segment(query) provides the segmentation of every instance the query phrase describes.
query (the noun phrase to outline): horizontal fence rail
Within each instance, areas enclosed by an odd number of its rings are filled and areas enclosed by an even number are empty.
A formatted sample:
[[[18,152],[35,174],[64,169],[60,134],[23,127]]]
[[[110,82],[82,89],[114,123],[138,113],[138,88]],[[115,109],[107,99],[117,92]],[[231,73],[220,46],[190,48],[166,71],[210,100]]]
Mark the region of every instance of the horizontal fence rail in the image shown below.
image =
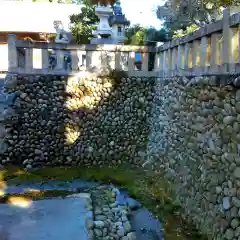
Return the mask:
[[[225,9],[223,12],[223,19],[207,25],[188,35],[164,44],[157,48],[157,50],[155,58],[154,71],[159,72],[159,77],[176,76],[195,76],[208,75],[231,74],[240,73],[240,12],[236,13],[231,16],[230,9]]]

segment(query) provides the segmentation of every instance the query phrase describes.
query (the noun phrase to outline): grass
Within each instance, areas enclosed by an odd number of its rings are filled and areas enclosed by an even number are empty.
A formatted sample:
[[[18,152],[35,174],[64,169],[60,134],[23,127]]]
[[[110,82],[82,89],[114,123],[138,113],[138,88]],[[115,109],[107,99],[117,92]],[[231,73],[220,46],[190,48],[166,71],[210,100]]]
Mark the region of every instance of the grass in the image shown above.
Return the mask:
[[[149,170],[137,169],[132,169],[128,166],[121,166],[114,168],[104,167],[100,169],[98,168],[60,168],[62,167],[45,168],[31,172],[25,172],[15,167],[10,167],[0,173],[0,183],[1,179],[8,184],[16,184],[26,182],[56,180],[70,181],[76,179],[81,179],[97,181],[101,181],[105,183],[112,183],[118,186],[120,186],[128,190],[131,196],[138,200],[147,208],[163,223],[165,232],[165,238],[171,240],[180,239],[208,239],[198,233],[194,227],[189,225],[182,221],[179,215],[180,208],[175,198],[175,195],[170,183],[165,180],[160,174],[155,174]],[[67,192],[50,191],[42,193],[38,196],[35,196],[35,199],[40,199],[55,195],[61,196],[69,193]]]

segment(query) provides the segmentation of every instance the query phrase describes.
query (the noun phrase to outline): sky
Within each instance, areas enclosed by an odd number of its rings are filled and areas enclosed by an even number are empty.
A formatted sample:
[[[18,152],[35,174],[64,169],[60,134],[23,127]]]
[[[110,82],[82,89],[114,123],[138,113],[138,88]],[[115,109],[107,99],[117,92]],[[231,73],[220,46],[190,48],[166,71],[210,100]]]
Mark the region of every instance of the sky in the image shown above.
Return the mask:
[[[155,7],[158,5],[164,4],[162,0],[121,0],[121,4],[123,11],[127,18],[131,21],[131,25],[138,23],[139,23],[144,26],[148,27],[152,26],[156,28],[157,29],[161,28],[161,22],[158,18],[157,20],[156,14],[153,10],[157,8]]]

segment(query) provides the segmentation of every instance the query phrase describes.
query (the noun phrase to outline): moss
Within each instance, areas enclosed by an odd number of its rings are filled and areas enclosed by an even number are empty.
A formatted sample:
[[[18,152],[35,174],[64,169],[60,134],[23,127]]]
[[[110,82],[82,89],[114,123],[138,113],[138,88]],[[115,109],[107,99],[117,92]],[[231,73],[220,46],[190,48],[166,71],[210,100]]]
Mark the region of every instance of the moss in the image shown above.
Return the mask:
[[[105,183],[112,183],[128,190],[131,196],[137,199],[157,217],[164,225],[166,239],[174,240],[177,239],[206,239],[197,232],[193,226],[190,226],[181,220],[179,212],[180,208],[176,200],[175,195],[170,183],[165,180],[161,174],[156,174],[149,170],[146,171],[142,169],[133,169],[129,166],[119,166],[114,168],[104,167],[100,169],[98,168],[71,168],[61,167],[43,168],[30,173],[27,173],[22,170],[11,167],[4,171],[0,172],[0,177],[2,175],[7,184],[14,184],[31,181],[44,181],[52,179],[67,181],[65,180],[81,179],[97,181],[101,181]],[[44,198],[47,196],[56,194],[60,196],[65,194],[57,191],[45,192],[40,198]]]

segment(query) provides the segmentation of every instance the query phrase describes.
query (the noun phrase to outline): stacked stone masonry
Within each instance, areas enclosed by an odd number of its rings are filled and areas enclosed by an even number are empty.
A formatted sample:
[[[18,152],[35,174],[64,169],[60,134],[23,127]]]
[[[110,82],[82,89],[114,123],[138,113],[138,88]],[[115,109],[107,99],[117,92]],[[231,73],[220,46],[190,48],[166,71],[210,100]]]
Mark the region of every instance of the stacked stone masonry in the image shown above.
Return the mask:
[[[212,77],[199,77],[194,79],[195,85],[186,84],[186,78],[173,78],[162,81],[158,81],[155,87],[155,93],[150,124],[150,132],[147,149],[148,161],[152,163],[154,168],[158,171],[164,172],[175,188],[177,197],[184,210],[184,218],[195,223],[199,229],[208,234],[210,239],[240,239],[240,126],[240,91],[232,84],[224,86],[212,86],[213,80],[216,84],[216,78]]]
[[[124,78],[97,77],[92,79],[74,76],[68,77],[38,76],[21,76],[9,75],[5,84],[5,92],[15,97],[12,106],[3,111],[3,119],[10,134],[7,138],[8,148],[2,149],[2,164],[22,164],[28,169],[46,165],[78,165],[82,164],[89,165],[114,165],[129,162],[135,164],[140,164],[141,154],[146,148],[148,132],[147,120],[150,113],[150,108],[153,97],[153,91],[154,79],[142,78]]]
[[[1,101],[1,107],[6,109],[1,111],[1,142],[0,146],[1,164],[23,164],[25,168],[30,169],[47,165],[77,165],[98,166],[130,163],[134,166],[140,166],[144,163],[149,163],[156,172],[163,172],[166,178],[171,181],[183,210],[183,216],[186,220],[193,221],[199,229],[208,234],[210,239],[240,239],[240,90],[236,87],[240,79],[235,77],[229,78],[224,77],[225,84],[216,85],[218,79],[214,77],[198,77],[191,80],[181,77],[166,79],[115,77],[106,77],[86,78],[73,76],[69,77],[45,76],[24,76],[8,75],[5,84],[5,94]]]

